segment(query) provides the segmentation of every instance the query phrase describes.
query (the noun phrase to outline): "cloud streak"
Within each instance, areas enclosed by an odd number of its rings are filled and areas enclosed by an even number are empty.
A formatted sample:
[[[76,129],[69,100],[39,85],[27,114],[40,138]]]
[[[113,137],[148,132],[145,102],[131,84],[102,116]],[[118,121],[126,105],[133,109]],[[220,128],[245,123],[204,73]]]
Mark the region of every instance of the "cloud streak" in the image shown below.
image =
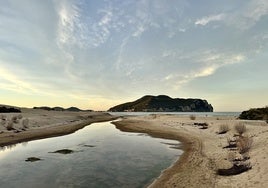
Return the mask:
[[[225,15],[223,14],[219,14],[215,15],[212,15],[204,17],[200,19],[198,19],[195,21],[195,25],[199,25],[204,26],[210,23],[211,22],[220,21],[224,19],[225,17]]]

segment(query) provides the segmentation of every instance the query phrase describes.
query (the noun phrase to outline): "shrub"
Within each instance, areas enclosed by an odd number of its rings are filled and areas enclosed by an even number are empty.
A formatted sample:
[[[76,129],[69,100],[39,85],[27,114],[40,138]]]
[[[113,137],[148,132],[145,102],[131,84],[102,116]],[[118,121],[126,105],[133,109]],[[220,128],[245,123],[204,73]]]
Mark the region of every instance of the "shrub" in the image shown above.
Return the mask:
[[[1,120],[1,125],[5,125],[6,123],[6,121],[5,120]]]
[[[227,159],[227,160],[231,162],[235,161],[236,157],[236,153],[234,152],[228,152]]]
[[[241,136],[242,134],[246,132],[246,126],[241,122],[239,123],[236,125],[235,124],[235,129],[237,133]]]
[[[6,130],[13,130],[14,129],[13,126],[13,122],[11,121],[9,121],[6,128],[8,129]]]
[[[29,123],[29,119],[27,118],[25,119],[23,119],[22,124],[24,128],[28,128]]]
[[[253,142],[253,138],[252,138],[248,136],[243,136],[245,137],[240,137],[237,142],[237,147],[240,154],[244,154],[248,153],[252,146]]]
[[[19,121],[17,117],[18,116],[13,116],[11,120],[12,120],[13,123],[18,123]]]
[[[196,116],[194,115],[190,115],[190,119],[193,120],[197,119],[196,118]]]
[[[22,119],[24,117],[20,114],[16,117],[18,117],[18,119]]]
[[[228,125],[227,124],[224,124],[220,125],[218,134],[224,134],[228,132],[230,130]]]
[[[223,148],[236,148],[237,146],[237,141],[235,137],[233,138],[228,137],[227,140],[227,144],[229,144],[225,147]]]
[[[0,119],[4,121],[6,120],[6,116],[4,115],[0,115]]]

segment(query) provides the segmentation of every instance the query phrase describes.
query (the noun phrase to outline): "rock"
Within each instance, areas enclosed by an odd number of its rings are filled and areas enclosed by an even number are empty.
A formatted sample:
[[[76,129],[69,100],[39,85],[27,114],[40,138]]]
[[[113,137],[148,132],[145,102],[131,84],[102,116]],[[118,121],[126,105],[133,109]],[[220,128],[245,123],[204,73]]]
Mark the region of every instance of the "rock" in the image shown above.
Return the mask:
[[[34,157],[30,157],[25,160],[27,162],[35,162],[41,160],[40,158]]]
[[[55,153],[66,154],[70,154],[74,152],[73,150],[67,149],[61,149],[63,150],[59,150],[52,152],[49,153]]]
[[[124,112],[122,111],[129,112],[181,112],[213,112],[213,108],[211,104],[208,104],[207,100],[197,99],[191,99],[173,98],[164,95],[154,96],[147,95],[135,101],[131,102],[124,103],[113,107],[108,110],[108,111],[117,112]]]

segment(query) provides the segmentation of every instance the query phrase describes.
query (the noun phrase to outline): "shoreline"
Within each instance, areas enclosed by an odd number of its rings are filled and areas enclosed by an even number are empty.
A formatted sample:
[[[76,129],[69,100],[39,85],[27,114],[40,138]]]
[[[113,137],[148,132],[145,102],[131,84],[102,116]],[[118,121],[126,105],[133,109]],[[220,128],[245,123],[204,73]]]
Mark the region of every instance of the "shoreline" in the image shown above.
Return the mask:
[[[83,116],[81,116],[77,117],[78,113],[74,112],[73,120],[69,120],[68,123],[62,121],[62,123],[57,123],[57,125],[48,123],[46,126],[42,126],[37,128],[30,128],[25,131],[18,132],[8,131],[4,132],[2,131],[0,135],[0,147],[4,147],[7,146],[24,142],[42,139],[54,137],[61,136],[73,133],[78,130],[83,128],[88,125],[95,123],[109,121],[117,119],[118,118],[107,113],[97,113],[93,114],[91,113],[83,114]],[[59,114],[61,113],[59,112],[55,112]]]
[[[268,173],[268,151],[264,149],[268,142],[268,125],[265,121],[245,120],[239,120],[234,117],[197,117],[194,121],[188,117],[176,115],[151,115],[147,116],[125,117],[120,121],[113,122],[120,131],[147,133],[151,136],[156,137],[179,140],[182,144],[183,154],[178,158],[176,162],[162,172],[148,187],[151,188],[189,187],[197,188],[218,187],[224,188],[235,187],[251,187],[260,188],[268,186],[268,178],[264,175]],[[217,169],[227,169],[232,167],[232,163],[228,161],[228,153],[235,152],[239,158],[239,151],[232,151],[223,148],[227,145],[227,140],[236,134],[234,126],[242,122],[246,127],[246,135],[250,136],[253,140],[253,144],[250,153],[250,162],[253,168],[238,175],[226,176],[217,175]],[[228,125],[230,129],[226,134],[218,134],[220,125]],[[206,122],[209,128],[202,129],[195,124]]]
[[[168,139],[177,140],[182,143],[183,154],[170,166],[162,171],[159,177],[158,177],[147,187],[152,188],[158,188],[178,187],[178,180],[181,187],[194,187],[195,184],[197,188],[198,187],[214,187],[213,182],[211,178],[215,179],[215,175],[213,174],[214,170],[213,168],[207,170],[206,174],[207,178],[202,178],[203,174],[202,173],[198,175],[198,169],[202,166],[207,166],[207,165],[212,167],[211,162],[203,153],[201,140],[199,138],[189,134],[189,133],[182,131],[175,131],[171,128],[166,128],[164,131],[161,126],[153,125],[146,121],[139,121],[124,119],[125,120],[113,122],[117,129],[127,132],[132,132],[145,133],[153,137]],[[197,176],[191,180],[188,178],[185,178],[195,174]]]
[[[145,116],[127,116],[118,121],[113,122],[117,129],[128,132],[146,133],[152,137],[156,137],[177,140],[182,143],[183,154],[170,166],[161,172],[148,187],[152,188],[187,187],[199,188],[216,187],[226,188],[229,187],[253,187],[260,188],[268,186],[268,178],[264,175],[268,173],[268,151],[263,147],[268,144],[268,125],[265,121],[238,120],[234,117],[197,117],[193,120],[186,116],[163,114]],[[28,141],[66,135],[74,132],[92,123],[115,120],[119,118],[108,113],[92,112],[54,112],[41,110],[25,109],[21,114],[24,118],[28,118],[30,123],[26,131],[22,131],[22,120],[14,126],[15,130],[7,131],[5,126],[0,127],[0,147],[4,147],[10,145]],[[227,139],[232,137],[236,133],[234,127],[237,123],[243,123],[247,128],[246,134],[253,138],[253,145],[250,152],[250,161],[252,165],[252,169],[241,174],[233,176],[220,176],[216,174],[217,169],[225,169],[230,168],[231,163],[227,160],[228,156],[228,149],[223,149],[227,143]],[[225,134],[216,134],[220,126],[226,124],[229,126],[230,130]],[[200,129],[197,124],[206,122],[209,125],[207,129]],[[19,114],[8,114],[8,119]],[[14,132],[19,129],[22,132]]]

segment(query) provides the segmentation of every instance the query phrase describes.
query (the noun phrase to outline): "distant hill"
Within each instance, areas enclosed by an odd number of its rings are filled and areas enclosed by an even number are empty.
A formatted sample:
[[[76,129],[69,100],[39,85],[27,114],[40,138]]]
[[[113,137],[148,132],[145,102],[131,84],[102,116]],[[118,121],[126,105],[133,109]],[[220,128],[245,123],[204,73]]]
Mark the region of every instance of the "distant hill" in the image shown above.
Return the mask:
[[[91,110],[82,110],[76,107],[72,107],[64,109],[65,108],[59,107],[51,107],[43,106],[41,107],[33,107],[33,109],[39,109],[51,111],[70,111],[74,112],[87,111],[93,111]]]
[[[197,99],[192,99],[172,98],[168,96],[164,95],[155,96],[147,95],[135,101],[131,102],[129,102],[115,106],[109,109],[108,111],[117,112],[129,111],[140,112],[162,112],[160,111],[167,112],[213,112],[213,108],[211,104],[208,104],[207,100]]]
[[[22,111],[20,109],[12,107],[4,106],[0,106],[0,113],[19,113]]]
[[[268,121],[268,105],[267,107],[261,108],[253,108],[246,111],[243,111],[239,116],[240,119],[257,120],[264,120]]]

